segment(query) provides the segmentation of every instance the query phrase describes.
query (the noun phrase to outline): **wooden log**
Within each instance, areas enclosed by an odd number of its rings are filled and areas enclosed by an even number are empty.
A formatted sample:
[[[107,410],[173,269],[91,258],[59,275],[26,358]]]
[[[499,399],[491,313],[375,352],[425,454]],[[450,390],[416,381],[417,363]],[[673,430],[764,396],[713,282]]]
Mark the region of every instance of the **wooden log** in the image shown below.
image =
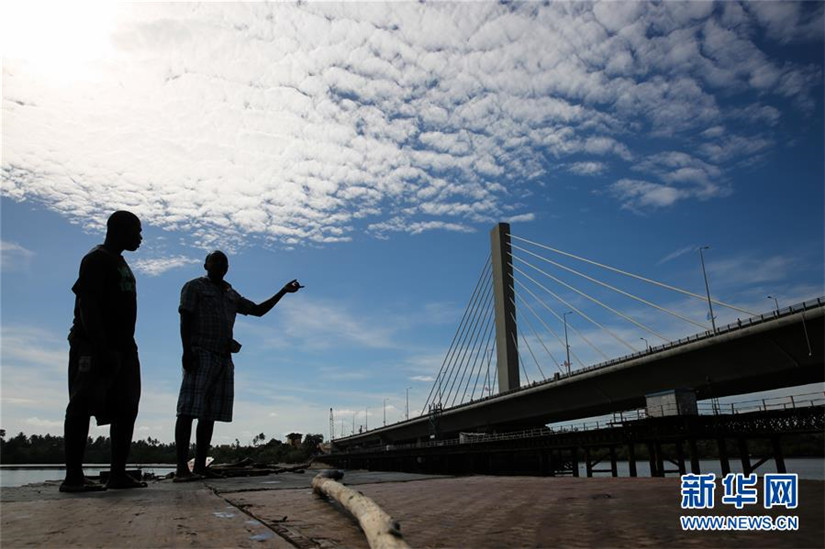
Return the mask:
[[[338,502],[357,519],[367,539],[369,546],[373,549],[409,549],[400,532],[400,524],[380,508],[373,500],[335,480],[343,476],[340,471],[325,471],[315,476],[312,482],[313,491],[317,494],[333,498]]]

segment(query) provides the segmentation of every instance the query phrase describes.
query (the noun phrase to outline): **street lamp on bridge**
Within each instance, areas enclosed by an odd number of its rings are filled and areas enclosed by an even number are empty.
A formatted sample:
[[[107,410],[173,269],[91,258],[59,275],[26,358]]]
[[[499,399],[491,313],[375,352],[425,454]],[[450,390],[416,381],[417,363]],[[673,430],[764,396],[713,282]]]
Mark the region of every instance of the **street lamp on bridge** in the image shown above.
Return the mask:
[[[570,349],[568,341],[568,336],[566,316],[569,314],[573,314],[571,310],[567,312],[563,313],[563,317],[565,338],[566,356],[566,360],[565,364],[566,364],[568,376],[571,372],[570,353]]]
[[[716,334],[716,330],[715,319],[713,312],[708,280],[706,272],[705,265],[703,257],[703,250],[710,249],[710,246],[703,246],[699,248],[700,257],[704,280],[706,288],[706,292],[709,310],[709,315],[712,325],[712,330],[713,334]]]
[[[646,350],[650,351],[650,347],[649,343],[647,339],[643,337],[640,337],[640,339],[644,341],[646,345]]]
[[[773,299],[775,303],[775,309],[777,314],[779,313],[779,309],[778,300],[775,296],[770,296],[770,295],[765,298],[769,299]]]
[[[408,421],[409,417],[409,390],[413,387],[407,387],[405,391],[406,395],[406,418]]]

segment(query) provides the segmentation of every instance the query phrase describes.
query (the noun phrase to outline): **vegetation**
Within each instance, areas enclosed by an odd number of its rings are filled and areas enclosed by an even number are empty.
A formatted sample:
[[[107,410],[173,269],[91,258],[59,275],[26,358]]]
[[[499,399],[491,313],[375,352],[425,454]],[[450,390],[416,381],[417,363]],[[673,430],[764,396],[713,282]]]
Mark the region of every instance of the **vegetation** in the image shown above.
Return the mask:
[[[215,463],[232,463],[247,458],[259,463],[300,463],[305,462],[318,453],[318,446],[323,440],[323,436],[318,434],[309,434],[302,436],[297,434],[296,445],[292,445],[272,438],[267,443],[265,434],[261,433],[254,437],[250,445],[242,445],[237,438],[234,444],[214,446],[209,453],[215,459]],[[7,440],[4,430],[0,430],[0,464],[59,464],[64,462],[63,436],[41,435],[26,435],[22,432]],[[171,464],[176,462],[175,443],[163,443],[150,437],[145,440],[133,441],[129,461],[134,464],[164,463]],[[88,463],[108,463],[110,459],[110,442],[108,437],[101,436],[94,439],[90,437],[84,461]],[[190,451],[190,456],[194,456],[194,444]]]

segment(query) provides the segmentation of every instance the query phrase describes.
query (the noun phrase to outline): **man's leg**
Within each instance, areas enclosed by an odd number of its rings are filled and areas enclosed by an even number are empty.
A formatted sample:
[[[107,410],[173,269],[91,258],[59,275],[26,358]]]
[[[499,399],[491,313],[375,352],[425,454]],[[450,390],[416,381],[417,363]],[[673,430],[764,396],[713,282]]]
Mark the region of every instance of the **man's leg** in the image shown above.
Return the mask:
[[[137,417],[141,390],[140,369],[137,353],[128,353],[119,357],[120,363],[116,379],[110,391],[109,398],[116,399],[113,409],[113,415],[110,428],[111,450],[111,464],[109,480],[106,485],[110,488],[130,488],[147,487],[146,483],[127,475],[126,467],[131,447],[135,422]]]
[[[90,416],[86,415],[71,415],[67,412],[64,422],[64,446],[66,466],[66,472],[64,484],[76,486],[83,485],[85,481],[82,465],[89,431]]]
[[[190,476],[191,473],[188,467],[189,452],[189,448],[191,437],[191,431],[194,418],[191,416],[179,415],[176,422],[175,431],[176,454],[177,460],[176,478]]]
[[[126,466],[131,445],[134,427],[135,418],[130,418],[113,418],[110,428],[111,450],[111,461],[110,476],[123,479],[126,475]]]
[[[210,420],[199,419],[196,431],[196,452],[194,468],[194,472],[198,474],[205,474],[206,470],[206,458],[210,447],[214,426],[214,421]]]
[[[80,375],[79,368],[81,353],[76,347],[70,347],[68,375],[69,381],[69,402],[66,409],[64,424],[64,446],[66,469],[65,478],[60,487],[60,491],[89,491],[103,488],[103,486],[86,479],[83,472],[83,463],[88,436],[90,422],[89,403],[85,397],[88,379]]]

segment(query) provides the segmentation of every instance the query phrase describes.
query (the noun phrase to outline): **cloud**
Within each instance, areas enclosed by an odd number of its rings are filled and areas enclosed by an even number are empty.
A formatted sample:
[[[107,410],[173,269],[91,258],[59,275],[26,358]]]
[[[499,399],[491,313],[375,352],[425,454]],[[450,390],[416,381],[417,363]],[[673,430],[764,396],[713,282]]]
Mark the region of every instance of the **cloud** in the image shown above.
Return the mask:
[[[635,210],[653,208],[661,208],[671,206],[679,200],[686,197],[686,193],[674,187],[647,182],[642,180],[622,179],[611,185],[610,190],[611,194],[619,199],[627,209]]]
[[[435,377],[431,376],[412,376],[409,380],[420,382],[431,383],[435,381]]]
[[[671,150],[698,150],[704,160],[650,171],[655,187],[636,193],[636,207],[660,207],[688,196],[707,199],[725,195],[723,164],[769,151],[777,141],[758,119],[773,128],[789,103],[808,112],[817,100],[822,67],[797,63],[754,39],[763,28],[769,41],[821,45],[821,7],[752,2],[745,7],[696,2],[501,4],[375,3],[361,6],[318,3],[121,4],[111,22],[112,27],[88,29],[109,37],[106,47],[92,51],[69,85],[51,78],[23,50],[4,61],[4,142],[2,195],[15,200],[35,200],[87,227],[98,227],[112,207],[131,209],[150,225],[192,234],[198,247],[239,246],[252,241],[283,244],[348,242],[362,230],[381,239],[396,232],[471,231],[493,220],[531,215],[517,198],[557,166],[576,176],[598,174],[645,156],[647,147],[660,148],[659,139],[673,140]],[[730,102],[745,102],[735,135],[719,129]],[[172,258],[144,263],[147,274],[158,274],[179,264]]]
[[[45,366],[53,370],[64,371],[68,360],[68,345],[65,335],[59,336],[41,328],[26,326],[11,326],[3,325],[0,329],[0,342],[2,342],[2,363],[4,367],[8,365]]]
[[[579,162],[573,163],[567,166],[567,170],[571,173],[578,175],[600,175],[606,171],[608,167],[606,163],[590,161],[588,162]]]
[[[507,217],[501,220],[504,222],[509,223],[516,223],[531,222],[535,220],[536,216],[532,213],[523,214]]]
[[[0,266],[3,271],[13,271],[26,270],[29,266],[35,254],[31,251],[13,242],[4,241],[0,241]]]
[[[688,253],[695,252],[699,247],[695,245],[690,245],[692,246],[687,246],[674,251],[664,257],[657,262],[656,265],[661,265],[677,258]]]
[[[768,282],[779,282],[788,279],[791,272],[800,262],[797,257],[778,255],[767,257],[760,257],[744,255],[723,259],[709,259],[707,251],[705,255],[707,264],[708,276],[714,278],[714,283],[725,287],[750,285]]]
[[[755,16],[759,23],[763,25],[770,37],[782,43],[802,42],[822,36],[824,6],[820,3],[792,2],[754,2],[746,4],[747,11]]]
[[[201,259],[182,256],[172,256],[170,257],[148,258],[139,259],[132,261],[135,269],[149,276],[158,276],[169,270],[178,268],[193,264],[200,263]]]

